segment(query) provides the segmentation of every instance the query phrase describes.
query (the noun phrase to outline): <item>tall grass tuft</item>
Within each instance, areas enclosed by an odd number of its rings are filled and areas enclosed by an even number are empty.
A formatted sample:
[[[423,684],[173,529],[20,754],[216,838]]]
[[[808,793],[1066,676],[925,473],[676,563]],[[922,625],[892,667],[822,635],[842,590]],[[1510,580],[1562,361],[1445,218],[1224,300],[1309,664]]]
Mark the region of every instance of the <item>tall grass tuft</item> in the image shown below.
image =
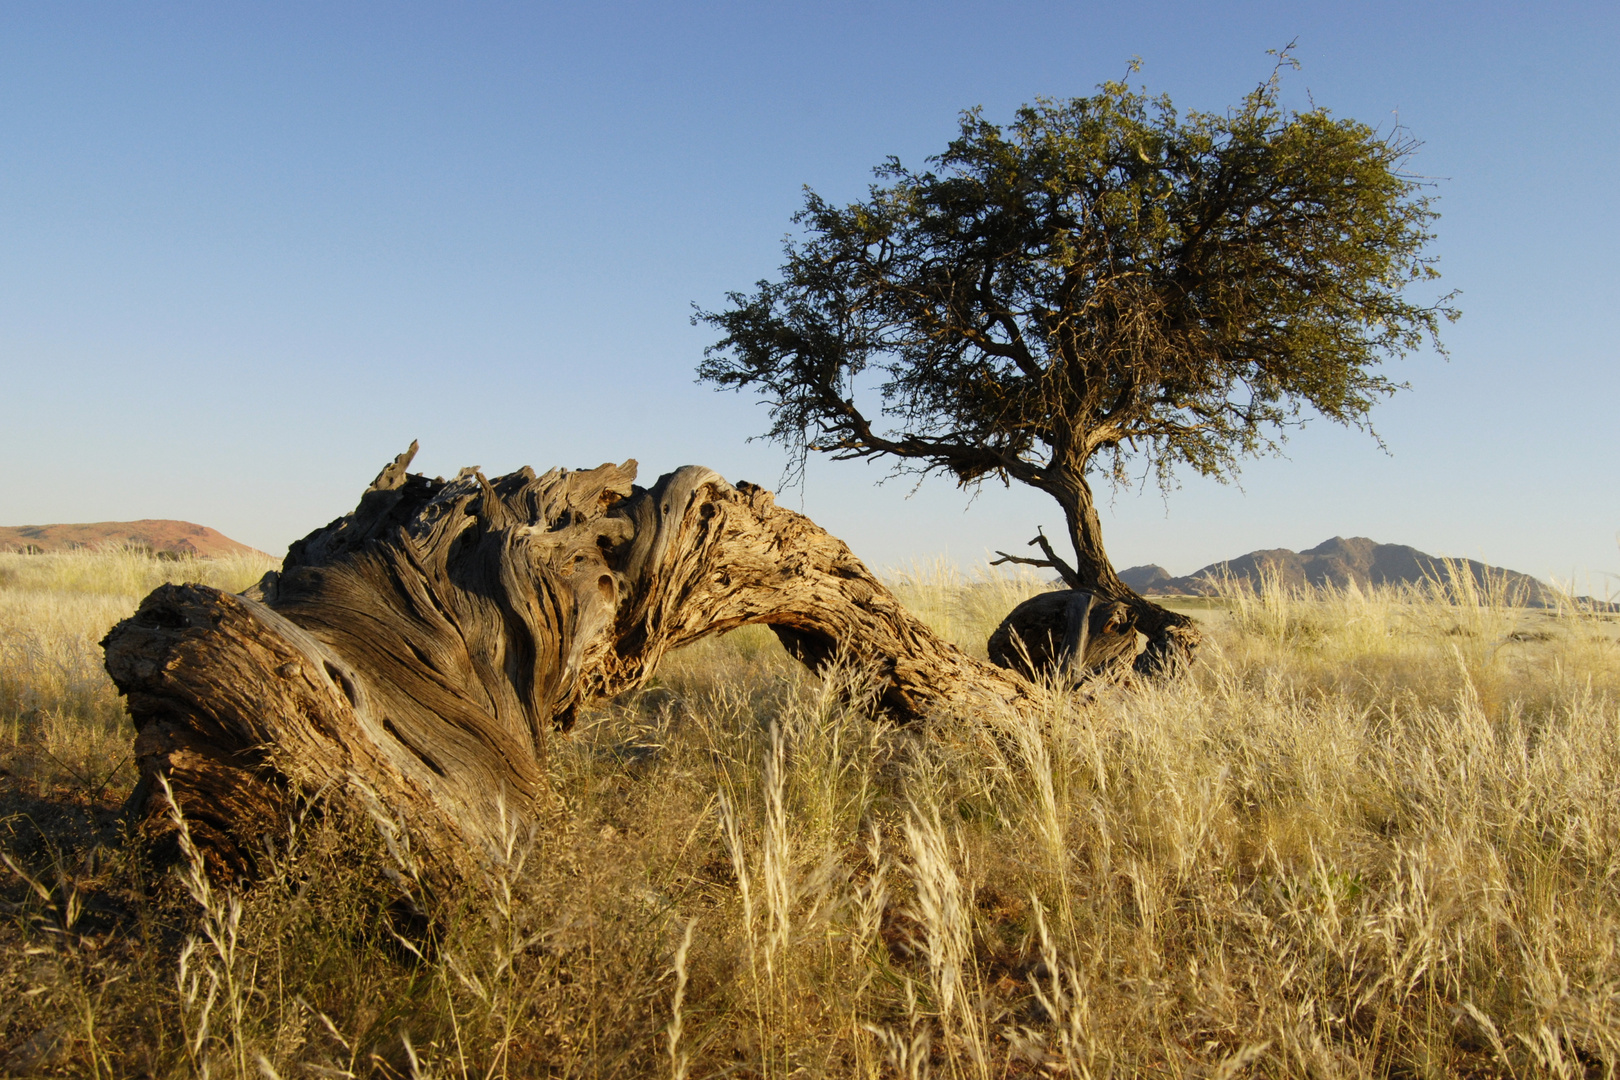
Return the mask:
[[[0,1069],[19,1074],[121,1076],[616,1077],[1408,1076],[1613,1077],[1620,1060],[1620,620],[1578,608],[1529,612],[1471,577],[1409,589],[1286,590],[1275,580],[1186,606],[1207,634],[1198,663],[1178,681],[1116,685],[1083,700],[1054,689],[1031,714],[959,714],[904,728],[868,718],[869,684],[858,670],[811,678],[760,628],[747,628],[673,656],[654,683],[587,717],[549,756],[554,801],[534,830],[513,826],[482,880],[435,892],[414,873],[408,836],[386,821],[312,795],[267,858],[273,872],[250,890],[228,891],[192,862],[158,875],[120,837],[116,808],[129,789],[128,734],[93,643],[139,596],[72,583],[149,580],[176,564],[75,568],[62,556],[60,575],[0,582],[0,743],[7,881],[0,918]],[[1045,583],[921,568],[896,582],[902,596],[951,639],[976,650],[1005,611]]]

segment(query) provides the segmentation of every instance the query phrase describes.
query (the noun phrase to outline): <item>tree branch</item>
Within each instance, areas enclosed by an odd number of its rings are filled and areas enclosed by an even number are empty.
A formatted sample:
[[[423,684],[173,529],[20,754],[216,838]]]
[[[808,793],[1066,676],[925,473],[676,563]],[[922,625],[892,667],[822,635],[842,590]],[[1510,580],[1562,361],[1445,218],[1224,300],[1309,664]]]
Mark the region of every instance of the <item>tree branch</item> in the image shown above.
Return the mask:
[[[1015,556],[998,550],[996,554],[1002,558],[991,561],[992,566],[1011,563],[1056,569],[1069,587],[1077,590],[1083,588],[1078,573],[1066,562],[1057,555],[1044,535],[1044,530],[1038,530],[1037,537],[1028,542],[1028,546],[1039,546],[1045,555],[1046,559],[1032,559],[1027,557]]]
[[[1038,529],[1037,537],[1029,542],[1030,547],[1038,545],[1046,556],[1064,579],[1072,588],[1079,589],[1083,586],[1077,571],[1057,555],[1046,538],[1042,529]]]
[[[956,465],[983,466],[985,472],[1000,470],[1025,483],[1033,482],[1037,470],[1015,455],[1001,452],[980,442],[964,441],[954,442],[907,433],[898,440],[887,438],[876,433],[869,419],[857,409],[852,400],[841,398],[830,388],[820,387],[820,397],[829,412],[840,415],[849,432],[830,444],[819,445],[813,448],[833,453],[835,459],[846,457],[866,457],[888,454],[896,457],[930,460],[933,468],[952,468]],[[952,437],[961,438],[960,433],[953,433]]]
[[[1057,568],[1053,562],[1045,560],[1012,555],[997,549],[996,554],[1002,557],[991,561],[988,565],[995,566],[1010,563],[1045,568]]]

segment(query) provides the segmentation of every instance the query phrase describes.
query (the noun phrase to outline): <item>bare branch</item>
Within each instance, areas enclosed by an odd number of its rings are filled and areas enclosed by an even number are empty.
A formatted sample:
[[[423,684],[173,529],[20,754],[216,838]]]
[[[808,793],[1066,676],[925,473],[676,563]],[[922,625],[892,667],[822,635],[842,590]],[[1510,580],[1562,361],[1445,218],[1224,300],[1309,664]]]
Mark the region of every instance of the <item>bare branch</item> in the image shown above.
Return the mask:
[[[994,566],[1010,563],[1057,570],[1066,584],[1073,589],[1080,589],[1084,587],[1076,571],[1056,554],[1042,531],[1038,531],[1037,537],[1029,542],[1029,546],[1039,545],[1047,558],[1037,559],[1013,555],[999,550],[995,552],[1001,558],[991,561],[989,565]]]
[[[1037,536],[1029,542],[1029,546],[1039,546],[1051,564],[1060,574],[1068,585],[1074,589],[1083,589],[1085,586],[1076,570],[1058,556],[1045,536],[1043,529],[1038,529]]]
[[[1035,559],[1012,555],[997,549],[996,554],[1002,558],[992,560],[988,565],[995,566],[1009,563],[1026,565],[1043,568],[1057,568],[1053,562],[1041,559]]]

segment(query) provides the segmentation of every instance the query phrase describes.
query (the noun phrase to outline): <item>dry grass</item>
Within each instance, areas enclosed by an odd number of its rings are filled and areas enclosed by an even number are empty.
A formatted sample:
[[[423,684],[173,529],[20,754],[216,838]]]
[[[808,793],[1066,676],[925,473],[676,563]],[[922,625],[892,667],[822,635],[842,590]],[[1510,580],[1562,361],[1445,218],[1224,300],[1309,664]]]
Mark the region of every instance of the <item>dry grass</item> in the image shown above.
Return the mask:
[[[113,624],[130,614],[145,595],[164,582],[196,581],[236,591],[254,582],[278,562],[263,556],[239,556],[225,559],[157,558],[136,549],[116,548],[41,555],[0,554],[0,735],[8,749],[5,767],[14,775],[53,784],[76,780],[94,790],[134,782],[119,760],[127,755],[130,732],[122,704],[102,668],[99,641]]]
[[[554,802],[536,832],[514,829],[482,882],[456,895],[429,895],[412,876],[404,840],[341,808],[313,805],[275,857],[271,880],[238,896],[191,868],[156,876],[120,840],[115,811],[128,786],[127,742],[93,642],[168,565],[126,554],[96,570],[38,557],[0,565],[0,748],[11,875],[0,939],[0,1066],[15,1073],[86,1076],[669,1076],[938,1076],[1613,1076],[1620,1061],[1620,658],[1613,620],[1576,613],[1513,612],[1486,595],[1244,592],[1198,608],[1210,641],[1193,673],[1174,684],[1119,687],[1088,703],[1053,694],[1044,716],[943,716],[926,728],[898,729],[866,718],[858,673],[810,680],[756,627],[693,647],[672,660],[655,684],[589,719],[551,755]],[[995,620],[1038,582],[967,581],[933,567],[901,579],[901,596],[953,640],[978,649]],[[251,573],[198,565],[182,572],[240,586]]]

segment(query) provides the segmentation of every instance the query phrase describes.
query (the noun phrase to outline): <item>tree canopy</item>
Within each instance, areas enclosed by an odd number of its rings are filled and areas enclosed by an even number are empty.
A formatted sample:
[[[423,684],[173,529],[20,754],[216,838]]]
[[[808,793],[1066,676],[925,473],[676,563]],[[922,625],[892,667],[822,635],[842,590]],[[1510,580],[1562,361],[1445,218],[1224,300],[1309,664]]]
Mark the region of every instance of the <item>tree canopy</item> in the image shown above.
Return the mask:
[[[904,469],[948,472],[963,484],[1013,479],[1052,493],[1064,507],[1084,579],[1123,591],[1083,518],[1095,519],[1087,475],[1126,480],[1140,462],[1167,484],[1178,467],[1226,479],[1244,456],[1274,451],[1289,427],[1314,415],[1362,427],[1372,406],[1401,386],[1381,371],[1382,362],[1437,340],[1440,321],[1457,316],[1448,296],[1428,303],[1408,298],[1408,286],[1439,276],[1428,249],[1435,212],[1425,181],[1404,171],[1417,144],[1399,129],[1385,133],[1315,106],[1301,113],[1282,105],[1277,71],[1228,112],[1178,112],[1169,99],[1109,81],[1088,97],[1035,101],[1001,127],[973,108],[962,115],[959,136],[921,172],[891,158],[879,167],[865,199],[840,207],[807,190],[779,277],[728,295],[728,306],[694,316],[723,332],[699,366],[700,377],[722,387],[756,389],[771,405],[769,437],[788,445],[800,465],[811,449],[839,458],[887,457]]]

